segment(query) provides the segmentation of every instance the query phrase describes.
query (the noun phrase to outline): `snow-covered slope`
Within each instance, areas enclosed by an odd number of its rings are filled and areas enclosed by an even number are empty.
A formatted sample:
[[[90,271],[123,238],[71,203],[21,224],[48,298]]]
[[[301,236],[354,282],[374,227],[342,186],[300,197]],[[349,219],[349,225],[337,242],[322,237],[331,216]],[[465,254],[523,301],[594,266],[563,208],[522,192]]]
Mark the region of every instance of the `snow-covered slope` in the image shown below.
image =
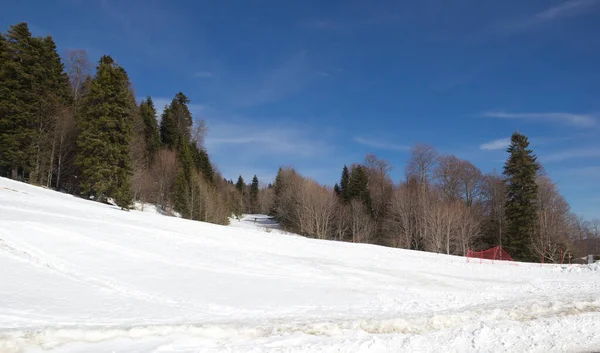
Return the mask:
[[[464,258],[364,245],[315,240],[265,230],[246,219],[242,228],[217,226],[144,212],[129,212],[36,187],[0,178],[0,352],[353,352],[448,351],[465,352],[532,351],[539,352],[600,350],[600,272],[587,268],[571,272],[555,266],[499,263],[492,264],[466,263]]]

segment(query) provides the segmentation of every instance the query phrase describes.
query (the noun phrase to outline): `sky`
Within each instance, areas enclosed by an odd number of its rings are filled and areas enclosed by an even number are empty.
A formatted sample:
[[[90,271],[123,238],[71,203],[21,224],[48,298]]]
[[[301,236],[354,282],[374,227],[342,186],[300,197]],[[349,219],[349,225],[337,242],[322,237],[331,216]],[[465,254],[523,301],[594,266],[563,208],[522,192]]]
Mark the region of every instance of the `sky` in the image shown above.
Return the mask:
[[[278,1],[256,0],[208,1],[24,0],[5,3],[0,14],[0,31],[5,32],[12,23],[27,22],[34,35],[52,35],[62,56],[69,49],[85,49],[94,62],[107,53],[127,70],[139,100],[150,95],[160,109],[180,91],[189,96],[193,118],[205,120],[208,130],[205,147],[224,177],[234,179],[240,174],[248,181],[255,173],[263,183],[271,182],[279,166],[290,166],[322,183],[332,185],[338,180],[344,164],[360,163],[369,152],[391,163],[394,182],[404,179],[404,167],[414,143],[429,143],[440,152],[470,160],[484,172],[502,172],[508,139],[515,130],[528,136],[536,156],[576,213],[585,217],[600,217],[600,44],[600,0],[500,0],[339,1],[331,0]]]

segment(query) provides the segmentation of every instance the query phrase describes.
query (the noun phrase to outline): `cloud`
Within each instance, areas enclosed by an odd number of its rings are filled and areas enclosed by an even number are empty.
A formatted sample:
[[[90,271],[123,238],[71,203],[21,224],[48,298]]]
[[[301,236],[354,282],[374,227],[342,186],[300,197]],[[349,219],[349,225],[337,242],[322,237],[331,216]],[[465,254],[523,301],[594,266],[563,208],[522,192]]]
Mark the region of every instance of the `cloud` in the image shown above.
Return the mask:
[[[543,162],[559,162],[567,160],[585,158],[600,158],[600,148],[583,148],[579,149],[572,149],[543,156],[540,156]]]
[[[558,112],[538,113],[516,113],[494,112],[487,112],[482,115],[487,117],[505,119],[519,119],[529,121],[544,122],[555,123],[577,127],[590,127],[596,125],[596,120],[590,115]]]
[[[394,144],[379,140],[376,140],[359,137],[355,137],[354,142],[367,146],[372,147],[378,149],[386,150],[401,151],[406,151],[410,150],[410,146]]]
[[[205,140],[206,145],[209,150],[235,150],[245,153],[251,153],[254,158],[261,156],[292,156],[306,158],[318,156],[326,152],[328,146],[322,142],[318,141],[313,132],[309,129],[292,126],[285,127],[281,126],[273,126],[269,124],[225,123],[214,124],[216,125],[209,124],[209,133]]]
[[[589,9],[600,2],[597,0],[570,0],[549,8],[536,14],[534,17],[534,21],[538,22],[546,22],[554,20],[565,17],[573,16],[585,13]]]
[[[583,15],[590,13],[596,5],[600,4],[600,0],[569,0],[563,2],[560,4],[547,8],[529,17],[502,23],[497,29],[501,32],[512,34],[529,30],[548,23],[565,18]]]
[[[192,76],[196,78],[209,78],[213,77],[213,73],[209,71],[198,71],[200,72],[195,72]]]
[[[503,150],[507,148],[509,146],[510,142],[510,138],[504,138],[500,139],[497,139],[480,145],[480,149],[485,150]]]
[[[309,58],[305,51],[299,51],[282,62],[278,65],[273,67],[262,74],[245,82],[236,81],[234,86],[230,87],[223,87],[224,94],[227,96],[227,101],[230,106],[239,107],[254,107],[281,100],[290,95],[301,91],[314,79],[314,75],[310,75]]]

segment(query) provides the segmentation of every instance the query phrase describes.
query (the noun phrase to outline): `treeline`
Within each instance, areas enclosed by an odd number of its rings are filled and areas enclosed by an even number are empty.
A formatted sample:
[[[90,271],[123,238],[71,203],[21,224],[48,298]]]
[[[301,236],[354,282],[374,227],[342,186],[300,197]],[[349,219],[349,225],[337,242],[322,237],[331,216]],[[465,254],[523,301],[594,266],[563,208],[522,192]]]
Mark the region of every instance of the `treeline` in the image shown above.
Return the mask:
[[[103,56],[99,61],[93,74],[84,50],[68,50],[64,64],[51,37],[32,37],[26,22],[11,26],[5,34],[0,34],[0,153],[0,174],[6,176],[104,202],[113,203],[125,209],[131,208],[135,201],[154,204],[165,213],[177,213],[189,219],[225,224],[241,196],[232,183],[224,180],[213,166],[203,145],[206,128],[202,121],[194,120],[188,108],[189,100],[183,93],[177,93],[170,104],[165,107],[158,124],[156,109],[150,97],[137,104],[132,86],[126,71],[110,56]]]
[[[248,185],[240,175],[236,183],[225,180],[211,162],[203,143],[207,129],[203,121],[194,119],[188,108],[189,98],[178,92],[159,117],[150,96],[138,103],[126,71],[111,56],[102,56],[93,72],[84,50],[69,50],[63,62],[51,37],[33,37],[25,23],[19,23],[0,36],[0,175],[17,179],[128,209],[138,200],[143,204],[155,204],[160,211],[195,220],[226,224],[231,215],[240,216],[245,213],[271,214],[288,230],[310,237],[365,243],[459,255],[465,255],[468,249],[484,249],[501,244],[516,260],[559,262],[561,252],[577,257],[600,253],[600,220],[587,221],[575,216],[553,182],[546,175],[530,149],[526,136],[513,134],[503,175],[483,173],[471,163],[453,156],[441,155],[431,146],[418,144],[414,147],[402,181],[396,185],[389,176],[391,165],[373,155],[367,155],[364,162],[343,167],[340,180],[334,187],[327,187],[301,175],[292,168],[280,168],[273,183],[261,187],[256,175]]]
[[[515,133],[512,138],[509,154],[503,175],[483,173],[471,163],[451,155],[440,155],[431,145],[415,144],[405,170],[406,178],[398,184],[394,184],[389,175],[391,165],[371,154],[367,155],[363,163],[343,167],[340,182],[331,188],[323,186],[290,168],[280,169],[275,180],[272,213],[287,230],[315,238],[377,244],[387,246],[449,254],[465,255],[469,249],[486,249],[501,244],[516,260],[531,261],[560,262],[561,249],[568,256],[581,257],[588,254],[600,254],[600,220],[588,222],[574,215],[554,184],[542,170],[531,150],[525,136]]]

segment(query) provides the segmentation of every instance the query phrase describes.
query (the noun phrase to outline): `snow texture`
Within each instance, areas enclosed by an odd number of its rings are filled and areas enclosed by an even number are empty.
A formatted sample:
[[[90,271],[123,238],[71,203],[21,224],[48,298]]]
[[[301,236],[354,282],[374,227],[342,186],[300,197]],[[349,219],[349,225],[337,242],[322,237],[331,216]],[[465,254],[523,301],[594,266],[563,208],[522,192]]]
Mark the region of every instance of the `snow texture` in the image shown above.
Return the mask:
[[[600,265],[566,266],[497,262],[466,262],[466,258],[364,245],[310,239],[285,233],[267,216],[249,215],[227,227],[162,216],[154,208],[127,212],[87,200],[0,178],[0,353],[43,352],[341,352],[586,352],[600,350]]]

